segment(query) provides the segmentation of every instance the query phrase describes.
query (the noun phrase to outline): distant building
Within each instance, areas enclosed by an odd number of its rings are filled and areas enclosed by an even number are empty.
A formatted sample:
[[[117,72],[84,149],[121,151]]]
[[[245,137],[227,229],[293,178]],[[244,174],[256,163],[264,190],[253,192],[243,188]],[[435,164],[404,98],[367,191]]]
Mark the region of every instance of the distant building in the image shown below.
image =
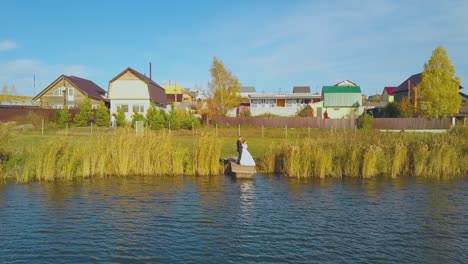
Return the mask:
[[[89,80],[74,76],[61,75],[37,95],[33,99],[33,104],[37,104],[42,108],[63,109],[65,106],[69,109],[76,108],[81,104],[86,97],[89,97],[93,108],[97,108],[101,102],[108,103],[106,91],[93,82]]]
[[[310,86],[294,86],[293,89],[293,93],[310,93]]]
[[[317,111],[317,115],[333,119],[348,118],[356,117],[360,115],[365,110],[362,106],[362,94],[359,86],[324,86],[322,89],[322,108]]]
[[[162,85],[166,93],[167,101],[167,103],[173,104],[177,104],[183,102],[190,102],[195,101],[195,98],[188,91],[181,86],[174,83],[172,86],[169,82],[169,85]]]
[[[394,91],[395,91],[397,87],[385,87],[382,93],[382,100],[388,103],[394,102]]]
[[[116,113],[118,110],[123,109],[127,120],[131,120],[133,113],[138,113],[145,116],[147,111],[153,102],[157,107],[164,108],[167,104],[167,100],[165,90],[155,82],[137,71],[129,67],[120,73],[109,82],[109,93],[108,97],[110,102],[111,113]]]
[[[254,86],[241,86],[240,89],[240,96],[243,97],[247,97],[251,94],[257,93],[256,92],[256,90]]]
[[[348,86],[346,87],[353,86],[357,86],[357,84],[353,82],[348,80],[343,80],[345,81],[342,81],[334,85],[335,86]]]
[[[405,97],[410,99],[411,102],[415,102],[414,101],[415,88],[421,83],[422,77],[422,73],[418,73],[411,76],[404,81],[393,91],[394,97],[394,101],[398,102],[402,101]]]
[[[300,93],[276,94],[272,93],[260,93],[256,94],[249,94],[250,102],[250,111],[253,116],[270,113],[281,116],[292,116],[296,115],[298,111],[302,108],[307,105],[311,105],[313,107],[314,102],[320,102],[321,94]]]

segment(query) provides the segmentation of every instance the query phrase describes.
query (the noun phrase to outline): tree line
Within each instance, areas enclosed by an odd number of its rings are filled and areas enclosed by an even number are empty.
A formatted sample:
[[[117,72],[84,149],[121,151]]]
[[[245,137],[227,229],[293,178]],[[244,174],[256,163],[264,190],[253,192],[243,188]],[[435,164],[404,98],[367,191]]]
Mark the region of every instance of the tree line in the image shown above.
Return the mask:
[[[189,110],[177,110],[173,107],[168,113],[166,110],[157,108],[153,103],[144,115],[136,112],[133,112],[131,121],[127,121],[126,118],[125,111],[120,109],[115,113],[116,125],[120,127],[135,126],[136,121],[143,121],[148,128],[157,130],[167,128],[174,130],[181,129],[190,129],[198,127],[201,125],[201,121]],[[69,123],[79,127],[89,126],[92,123],[102,127],[111,127],[111,116],[108,108],[101,102],[95,112],[92,108],[91,101],[89,98],[85,98],[82,103],[78,105],[79,111],[73,119],[69,110],[65,108],[58,111],[56,117],[56,122],[59,127],[66,127]]]

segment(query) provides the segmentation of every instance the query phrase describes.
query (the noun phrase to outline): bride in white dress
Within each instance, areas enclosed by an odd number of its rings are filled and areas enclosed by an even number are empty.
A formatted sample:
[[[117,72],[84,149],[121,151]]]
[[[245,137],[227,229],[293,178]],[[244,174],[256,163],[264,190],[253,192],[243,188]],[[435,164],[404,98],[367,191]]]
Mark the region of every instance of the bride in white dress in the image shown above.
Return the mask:
[[[253,166],[255,166],[256,165],[254,160],[249,151],[248,150],[248,146],[245,139],[244,138],[242,145],[242,153],[240,163],[240,165]]]

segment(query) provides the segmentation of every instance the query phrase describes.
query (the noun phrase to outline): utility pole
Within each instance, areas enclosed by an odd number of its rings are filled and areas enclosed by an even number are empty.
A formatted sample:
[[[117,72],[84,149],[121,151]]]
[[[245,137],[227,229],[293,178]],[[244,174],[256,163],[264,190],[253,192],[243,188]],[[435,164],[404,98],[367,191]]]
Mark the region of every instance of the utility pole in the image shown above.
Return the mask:
[[[66,107],[67,102],[66,93],[66,85],[65,74],[63,77],[63,84],[64,86],[63,91],[64,101],[64,105],[63,109],[67,108]]]

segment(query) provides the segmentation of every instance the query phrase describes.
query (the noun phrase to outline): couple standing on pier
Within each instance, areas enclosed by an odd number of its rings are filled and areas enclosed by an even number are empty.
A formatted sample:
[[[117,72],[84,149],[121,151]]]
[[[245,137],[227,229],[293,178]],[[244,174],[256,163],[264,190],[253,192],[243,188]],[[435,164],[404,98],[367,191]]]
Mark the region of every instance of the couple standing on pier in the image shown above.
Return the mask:
[[[244,138],[240,137],[239,137],[237,141],[237,147],[238,157],[237,164],[242,165],[251,166],[255,166],[255,162],[249,151],[247,150],[248,146],[246,141]]]

